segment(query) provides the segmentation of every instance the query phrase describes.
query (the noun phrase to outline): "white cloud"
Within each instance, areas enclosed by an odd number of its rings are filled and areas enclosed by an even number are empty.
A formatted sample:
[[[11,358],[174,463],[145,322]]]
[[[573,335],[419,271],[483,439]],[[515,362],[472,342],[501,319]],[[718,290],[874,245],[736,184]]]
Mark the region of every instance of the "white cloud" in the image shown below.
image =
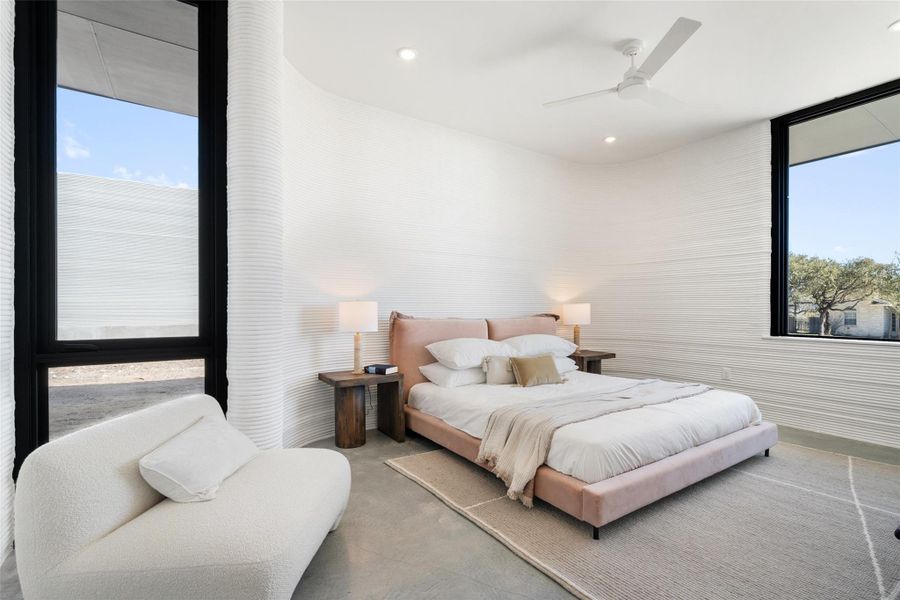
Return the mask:
[[[141,178],[141,170],[131,171],[126,167],[122,166],[117,166],[113,169],[113,173],[117,176],[123,179],[133,180]]]
[[[833,247],[833,251],[836,253],[842,254],[847,253],[849,249],[846,247],[841,245],[837,245]]]
[[[71,159],[77,159],[88,158],[90,155],[90,151],[71,135],[68,135],[63,137],[64,145],[64,151],[67,157]]]
[[[169,179],[167,175],[163,172],[158,175],[143,175],[141,170],[130,171],[126,166],[117,166],[113,169],[113,173],[120,178],[133,181],[142,181],[149,184],[175,188],[178,189],[197,189],[184,181],[180,181],[176,183]]]
[[[156,176],[149,175],[143,178],[147,183],[158,185],[171,187],[172,185],[171,181],[168,178],[165,173],[161,173]]]

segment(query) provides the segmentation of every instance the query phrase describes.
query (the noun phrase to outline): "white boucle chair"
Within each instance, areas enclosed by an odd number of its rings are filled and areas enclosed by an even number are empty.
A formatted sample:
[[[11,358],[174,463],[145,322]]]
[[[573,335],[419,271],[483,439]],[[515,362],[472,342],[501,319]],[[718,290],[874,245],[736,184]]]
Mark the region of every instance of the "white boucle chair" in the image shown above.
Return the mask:
[[[347,504],[350,487],[350,468],[345,456],[327,449],[284,449],[264,451],[223,482],[214,501],[179,504],[161,496],[142,479],[137,465],[140,458],[205,416],[224,418],[217,402],[207,395],[194,395],[175,400],[81,430],[44,445],[28,455],[19,473],[15,502],[15,544],[19,576],[25,600],[80,599],[289,599],[303,572],[330,530],[336,528]]]

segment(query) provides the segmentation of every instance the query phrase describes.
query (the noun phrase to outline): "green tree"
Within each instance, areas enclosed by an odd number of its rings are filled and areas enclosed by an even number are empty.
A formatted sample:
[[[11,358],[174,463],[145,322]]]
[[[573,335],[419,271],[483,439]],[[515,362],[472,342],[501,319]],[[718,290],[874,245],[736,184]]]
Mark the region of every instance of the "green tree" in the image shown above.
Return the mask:
[[[790,299],[797,304],[801,302],[807,303],[819,314],[819,335],[827,336],[831,335],[831,325],[829,311],[839,309],[843,310],[852,309],[861,301],[871,296],[885,287],[890,266],[879,263],[869,258],[859,258],[843,262],[823,258],[791,254],[789,260],[789,279]]]
[[[891,302],[896,310],[900,310],[900,253],[896,253],[894,260],[890,265],[884,265],[884,272],[876,292],[881,299]]]

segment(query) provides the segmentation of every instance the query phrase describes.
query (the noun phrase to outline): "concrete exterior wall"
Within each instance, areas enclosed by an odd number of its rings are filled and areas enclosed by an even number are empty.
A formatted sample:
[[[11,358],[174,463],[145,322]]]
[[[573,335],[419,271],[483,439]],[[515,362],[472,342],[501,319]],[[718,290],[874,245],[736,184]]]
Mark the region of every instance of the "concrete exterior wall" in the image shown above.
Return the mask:
[[[137,182],[66,173],[59,173],[58,179],[58,332],[60,339],[86,339],[198,335],[198,191]]]

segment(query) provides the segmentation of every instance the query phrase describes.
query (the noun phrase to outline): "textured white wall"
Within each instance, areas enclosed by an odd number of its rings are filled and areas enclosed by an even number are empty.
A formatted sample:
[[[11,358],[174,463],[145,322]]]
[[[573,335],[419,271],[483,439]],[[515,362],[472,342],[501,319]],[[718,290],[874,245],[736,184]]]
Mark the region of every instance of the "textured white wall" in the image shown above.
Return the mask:
[[[597,170],[594,212],[588,219],[596,224],[597,235],[585,245],[595,259],[592,269],[603,273],[603,285],[587,291],[582,298],[594,304],[593,324],[584,328],[584,345],[616,351],[618,357],[603,372],[632,376],[649,376],[698,381],[749,394],[757,401],[767,419],[787,425],[900,448],[900,345],[874,342],[769,338],[770,222],[770,139],[767,121],[651,158]],[[723,381],[723,368],[731,369],[731,381]]]
[[[14,32],[14,2],[0,2],[0,557],[4,558],[11,547],[13,518],[12,504],[14,487],[11,479],[15,449],[14,418],[13,338],[14,319],[13,304],[14,248],[14,78],[13,52]]]
[[[759,403],[766,417],[779,423],[885,445],[900,446],[900,347],[850,342],[769,338],[770,214],[769,132],[765,122],[644,160],[608,167],[575,165],[325,94],[286,64],[285,123],[285,443],[297,446],[333,433],[332,390],[315,380],[318,371],[348,368],[351,358],[351,335],[337,333],[336,303],[346,298],[379,300],[381,331],[364,336],[364,363],[387,359],[387,316],[392,309],[423,316],[512,316],[559,309],[563,301],[592,302],[594,323],[583,328],[584,346],[617,352],[619,358],[604,365],[607,373],[700,381],[750,394]],[[723,380],[723,368],[730,368],[730,381]]]
[[[579,237],[590,235],[595,225],[579,225],[579,170],[562,161],[339,98],[320,91],[286,63],[284,255],[285,273],[285,444],[299,445],[333,434],[333,391],[316,379],[318,372],[352,367],[352,334],[337,333],[337,302],[350,298],[379,301],[379,333],[363,334],[363,363],[388,360],[388,315],[392,309],[420,316],[517,316],[552,310],[587,279],[577,270]]]
[[[281,113],[282,89],[282,3],[247,0],[229,1],[228,26],[228,137],[227,156],[228,184],[228,328],[227,373],[229,384],[228,419],[262,448],[281,447],[283,434],[282,323],[282,139]]]

